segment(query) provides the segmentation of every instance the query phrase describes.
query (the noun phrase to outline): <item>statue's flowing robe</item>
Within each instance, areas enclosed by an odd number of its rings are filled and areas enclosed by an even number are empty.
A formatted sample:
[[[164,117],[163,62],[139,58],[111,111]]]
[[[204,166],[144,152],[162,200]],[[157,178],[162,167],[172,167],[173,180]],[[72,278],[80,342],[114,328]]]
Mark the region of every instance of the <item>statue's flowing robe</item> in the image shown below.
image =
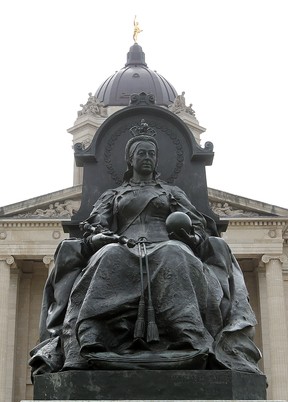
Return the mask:
[[[216,228],[212,221],[198,212],[179,188],[159,182],[152,186],[137,186],[127,183],[116,189],[105,192],[96,203],[88,220],[93,225],[102,227],[135,240],[146,238],[148,268],[143,257],[146,331],[147,327],[147,289],[149,280],[156,324],[159,332],[159,342],[147,342],[146,335],[142,339],[135,338],[134,331],[137,318],[140,297],[142,292],[139,253],[138,248],[129,248],[125,245],[117,243],[110,244],[93,253],[84,239],[73,239],[62,241],[56,252],[54,269],[49,277],[45,288],[40,326],[41,342],[32,352],[31,366],[35,373],[65,369],[89,368],[88,362],[101,356],[102,361],[117,356],[124,360],[126,356],[149,353],[164,355],[168,361],[175,351],[184,351],[192,356],[201,353],[207,357],[206,368],[226,368],[249,372],[260,372],[256,364],[261,356],[252,339],[253,328],[257,322],[250,306],[242,272],[227,244],[216,235]],[[169,239],[165,224],[166,217],[175,210],[188,214],[200,241],[199,246],[193,250],[181,241]]]

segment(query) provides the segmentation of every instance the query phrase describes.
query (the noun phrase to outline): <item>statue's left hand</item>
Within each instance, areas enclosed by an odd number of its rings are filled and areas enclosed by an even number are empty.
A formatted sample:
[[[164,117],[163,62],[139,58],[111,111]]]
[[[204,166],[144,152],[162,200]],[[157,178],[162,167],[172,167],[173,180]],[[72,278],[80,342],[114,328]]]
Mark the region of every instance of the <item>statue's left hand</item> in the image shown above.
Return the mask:
[[[169,233],[169,238],[175,240],[181,241],[186,244],[193,250],[199,245],[200,241],[200,237],[196,234],[194,233],[190,234],[189,235],[185,229],[182,228],[178,230],[177,233],[173,232]]]

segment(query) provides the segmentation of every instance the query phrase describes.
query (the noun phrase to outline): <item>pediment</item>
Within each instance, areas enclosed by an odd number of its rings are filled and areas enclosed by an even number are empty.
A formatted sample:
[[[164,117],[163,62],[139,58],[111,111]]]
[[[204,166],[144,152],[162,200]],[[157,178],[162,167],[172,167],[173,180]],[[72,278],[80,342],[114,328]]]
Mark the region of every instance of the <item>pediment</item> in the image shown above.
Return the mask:
[[[82,186],[79,185],[19,202],[14,204],[8,205],[0,208],[0,219],[6,218],[17,219],[58,219],[63,220],[70,219],[80,208],[82,192]],[[232,219],[233,218],[267,217],[288,216],[288,209],[283,208],[250,199],[211,188],[208,188],[208,195],[211,208],[215,214],[222,218]]]
[[[0,208],[0,219],[6,218],[17,219],[60,219],[62,220],[69,219],[79,210],[81,202],[82,186],[79,185],[33,198],[9,205]]]
[[[240,218],[267,217],[288,216],[288,209],[269,204],[259,201],[254,200],[211,188],[208,188],[208,194],[210,206],[214,213],[220,216],[220,218]]]

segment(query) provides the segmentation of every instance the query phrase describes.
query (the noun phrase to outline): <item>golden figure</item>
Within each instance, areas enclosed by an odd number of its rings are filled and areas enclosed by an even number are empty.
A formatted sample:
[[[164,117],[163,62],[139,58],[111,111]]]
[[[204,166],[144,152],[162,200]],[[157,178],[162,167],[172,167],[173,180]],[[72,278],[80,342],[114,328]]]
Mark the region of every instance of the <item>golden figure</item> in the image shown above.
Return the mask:
[[[139,33],[143,31],[143,30],[140,29],[139,24],[136,20],[136,16],[135,14],[134,22],[134,26],[133,39],[136,44],[137,42],[137,38]]]

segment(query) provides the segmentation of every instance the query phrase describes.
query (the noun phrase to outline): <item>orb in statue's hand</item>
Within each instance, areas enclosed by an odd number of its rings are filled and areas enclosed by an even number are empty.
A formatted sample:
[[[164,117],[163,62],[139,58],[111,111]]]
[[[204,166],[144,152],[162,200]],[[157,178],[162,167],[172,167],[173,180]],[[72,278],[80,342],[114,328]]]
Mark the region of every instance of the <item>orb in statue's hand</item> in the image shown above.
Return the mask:
[[[189,216],[186,214],[182,212],[178,211],[179,212],[174,212],[169,215],[166,220],[166,224],[167,232],[170,233],[181,234],[181,229],[183,229],[189,234],[190,234],[192,227],[192,222]]]

